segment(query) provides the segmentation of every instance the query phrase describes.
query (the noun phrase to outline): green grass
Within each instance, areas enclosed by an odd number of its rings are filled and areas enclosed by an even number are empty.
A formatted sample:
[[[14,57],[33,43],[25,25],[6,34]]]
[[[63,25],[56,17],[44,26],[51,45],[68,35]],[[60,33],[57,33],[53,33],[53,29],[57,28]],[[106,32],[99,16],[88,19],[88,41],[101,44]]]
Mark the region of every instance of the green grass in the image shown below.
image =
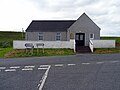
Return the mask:
[[[15,57],[27,57],[40,56],[57,56],[70,55],[74,55],[75,54],[73,50],[71,49],[45,49],[43,54],[43,50],[41,49],[40,48],[38,54],[36,49],[35,48],[32,55],[32,51],[31,50],[27,50],[27,53],[26,50],[14,50],[6,54],[5,53],[5,58],[9,58],[8,57],[10,58]]]
[[[0,58],[6,57],[4,55],[9,52],[13,50],[12,48],[0,48]]]
[[[94,53],[97,54],[109,54],[120,53],[120,48],[98,48],[96,49],[95,49]]]
[[[116,43],[120,43],[120,37],[102,37],[99,39],[104,40],[116,40]]]
[[[25,37],[25,33],[23,34],[23,38],[22,37],[22,33],[20,32],[16,32],[4,31],[0,31],[0,57],[4,57],[5,54],[12,50],[13,39],[14,40],[20,40],[24,39]]]
[[[23,40],[25,38],[25,34],[24,32],[24,37],[22,39],[22,32],[16,32],[4,31],[0,31],[0,41],[8,41],[19,40]]]
[[[23,33],[23,38],[22,36],[22,32],[12,32],[8,31],[10,32],[6,31],[0,31],[0,48],[12,47],[13,41],[14,40],[24,40],[25,38],[25,33]]]

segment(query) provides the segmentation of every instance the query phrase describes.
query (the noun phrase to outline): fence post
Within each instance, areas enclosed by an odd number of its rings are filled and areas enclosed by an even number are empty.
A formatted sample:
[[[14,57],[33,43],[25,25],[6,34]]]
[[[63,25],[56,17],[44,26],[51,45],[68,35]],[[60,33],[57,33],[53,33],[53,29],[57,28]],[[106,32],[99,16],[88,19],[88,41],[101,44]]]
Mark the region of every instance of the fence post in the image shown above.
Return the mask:
[[[43,54],[44,52],[44,44],[42,43],[38,43],[36,44],[37,48],[37,55],[39,51],[39,46],[42,46],[43,50]]]
[[[27,53],[27,49],[30,48],[31,50],[32,55],[33,53],[34,47],[32,43],[26,43],[25,45],[26,49],[26,53]]]

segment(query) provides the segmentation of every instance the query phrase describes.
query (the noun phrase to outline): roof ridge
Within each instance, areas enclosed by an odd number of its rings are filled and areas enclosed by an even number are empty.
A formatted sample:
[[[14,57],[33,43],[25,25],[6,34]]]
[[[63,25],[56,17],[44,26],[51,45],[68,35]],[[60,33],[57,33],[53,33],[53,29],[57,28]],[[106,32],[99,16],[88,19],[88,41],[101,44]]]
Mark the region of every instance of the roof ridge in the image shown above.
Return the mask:
[[[46,22],[51,21],[77,21],[75,20],[31,20],[34,21],[48,21]]]

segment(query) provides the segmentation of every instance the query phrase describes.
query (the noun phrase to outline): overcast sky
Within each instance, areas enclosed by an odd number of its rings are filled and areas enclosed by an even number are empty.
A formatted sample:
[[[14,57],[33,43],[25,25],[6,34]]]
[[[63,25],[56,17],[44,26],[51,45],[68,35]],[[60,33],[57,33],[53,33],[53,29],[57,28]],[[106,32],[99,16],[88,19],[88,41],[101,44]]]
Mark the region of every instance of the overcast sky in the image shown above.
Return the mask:
[[[120,36],[120,0],[0,0],[0,31],[21,31],[23,27],[25,31],[25,29],[26,29],[32,20],[44,20],[59,19],[76,20],[81,14],[85,12],[101,29],[101,35],[115,35]]]

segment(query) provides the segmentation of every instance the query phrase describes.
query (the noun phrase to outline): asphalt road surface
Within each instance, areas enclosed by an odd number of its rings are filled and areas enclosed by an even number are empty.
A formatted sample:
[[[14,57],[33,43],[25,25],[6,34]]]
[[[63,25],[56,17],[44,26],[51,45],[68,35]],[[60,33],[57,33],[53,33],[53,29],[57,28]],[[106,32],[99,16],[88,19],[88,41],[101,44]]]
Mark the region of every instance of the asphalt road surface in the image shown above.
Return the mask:
[[[68,56],[63,56],[47,57],[43,57],[23,58],[16,58],[4,59],[0,59],[0,90],[120,90],[120,54],[105,54],[101,55],[97,54],[78,54],[80,55]]]

